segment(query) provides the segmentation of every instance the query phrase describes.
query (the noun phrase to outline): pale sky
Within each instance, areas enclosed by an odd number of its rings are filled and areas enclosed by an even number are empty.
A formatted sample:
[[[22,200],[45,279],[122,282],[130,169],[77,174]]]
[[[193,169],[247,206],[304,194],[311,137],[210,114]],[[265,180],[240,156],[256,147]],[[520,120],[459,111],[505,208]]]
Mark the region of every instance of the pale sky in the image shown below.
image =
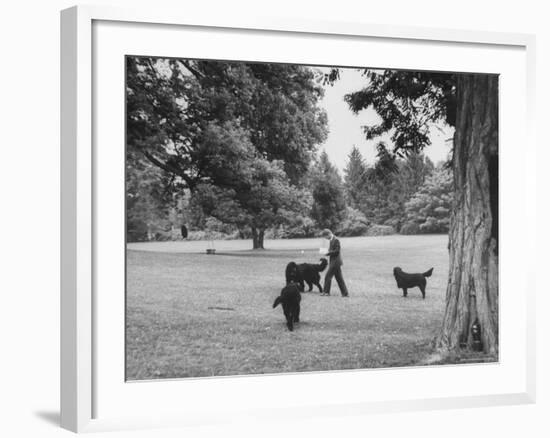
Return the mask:
[[[391,147],[390,135],[386,135],[371,141],[366,140],[361,127],[365,125],[377,124],[380,120],[379,116],[372,110],[364,110],[355,115],[344,101],[344,94],[359,90],[365,87],[367,80],[357,69],[340,69],[340,79],[332,86],[326,85],[325,90],[325,95],[320,104],[327,112],[328,116],[329,134],[327,140],[319,147],[319,151],[326,150],[330,159],[337,167],[343,176],[342,172],[345,167],[348,155],[355,144],[369,165],[374,163],[376,154],[375,145],[380,141],[384,141]],[[424,149],[424,153],[435,163],[446,159],[450,151],[450,146],[444,142],[453,136],[453,128],[443,125],[431,129],[430,136],[432,144]]]

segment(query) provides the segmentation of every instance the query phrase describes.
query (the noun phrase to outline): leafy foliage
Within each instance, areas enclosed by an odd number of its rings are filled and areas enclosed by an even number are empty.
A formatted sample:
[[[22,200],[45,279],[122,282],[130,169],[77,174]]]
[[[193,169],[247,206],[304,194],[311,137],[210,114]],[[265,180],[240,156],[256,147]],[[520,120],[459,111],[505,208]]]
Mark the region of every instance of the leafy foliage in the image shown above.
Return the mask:
[[[346,95],[345,99],[351,110],[357,113],[364,109],[373,108],[382,119],[381,124],[363,127],[367,139],[375,139],[383,134],[391,132],[392,152],[401,155],[406,155],[411,152],[419,152],[426,146],[430,145],[429,132],[430,126],[437,122],[442,121],[454,127],[456,116],[456,79],[454,75],[442,73],[412,71],[380,70],[365,69],[363,73],[368,82],[367,86],[361,90]]]
[[[172,181],[169,187],[174,192],[187,188],[193,193],[193,207],[207,209],[205,213],[228,223],[262,229],[277,224],[301,210],[309,199],[298,186],[307,171],[317,146],[327,135],[326,113],[317,106],[324,90],[316,81],[317,73],[310,68],[292,65],[164,59],[141,57],[127,57],[127,154],[135,161],[147,162],[158,168]]]
[[[147,163],[142,163],[140,169],[133,164],[129,163],[127,169],[126,201],[127,211],[127,233],[129,241],[140,241],[167,238],[171,227],[170,214],[174,205],[171,194],[166,189],[168,182],[165,175],[157,168]]]
[[[424,182],[425,178],[433,171],[434,165],[428,158],[421,154],[411,154],[405,159],[398,159],[388,154],[383,144],[379,149],[380,153],[377,161],[373,167],[366,166],[365,175],[360,184],[360,188],[354,196],[359,201],[357,207],[365,216],[369,222],[390,225],[398,231],[405,218],[405,204],[416,191]]]
[[[315,221],[319,228],[328,228],[333,230],[337,228],[344,215],[346,206],[344,188],[341,178],[336,168],[330,161],[326,151],[322,151],[318,163],[314,165],[311,175],[311,181],[310,186],[312,191],[313,201],[313,205],[311,211],[311,216]]]
[[[344,170],[344,185],[347,204],[351,207],[356,209],[360,207],[363,201],[367,182],[367,166],[359,150],[355,145],[348,156],[348,161],[345,169]]]
[[[306,171],[316,146],[327,137],[326,114],[316,105],[323,94],[323,88],[316,84],[314,71],[303,66],[188,60],[172,60],[141,57],[127,57],[127,115],[128,147],[141,153],[143,157],[167,172],[179,176],[191,190],[201,181],[215,176],[200,158],[204,142],[210,141],[216,125],[223,130],[229,123],[245,132],[259,154],[270,161],[281,160],[285,163],[285,171],[294,183]]]
[[[345,214],[342,220],[338,225],[336,232],[339,236],[361,236],[366,234],[369,228],[369,222],[363,213],[351,207],[347,207]]]
[[[240,175],[235,176],[234,184],[230,186],[222,186],[211,183],[203,183],[199,184],[193,194],[193,199],[207,215],[214,217],[224,222],[233,224],[240,228],[247,226],[261,230],[288,222],[297,212],[306,213],[312,203],[308,192],[291,185],[280,161],[271,162],[257,157],[247,162]]]
[[[427,178],[425,182],[409,201],[406,204],[406,222],[400,231],[404,234],[431,233],[438,233],[449,232],[450,214],[452,208],[453,192],[453,179],[451,171],[444,167],[439,167]]]

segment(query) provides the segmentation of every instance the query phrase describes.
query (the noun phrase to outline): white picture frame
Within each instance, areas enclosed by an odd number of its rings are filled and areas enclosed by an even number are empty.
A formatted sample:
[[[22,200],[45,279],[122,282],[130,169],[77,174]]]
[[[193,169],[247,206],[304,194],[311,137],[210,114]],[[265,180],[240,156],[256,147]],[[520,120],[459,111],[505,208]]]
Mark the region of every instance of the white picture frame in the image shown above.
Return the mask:
[[[102,268],[104,247],[97,239],[101,231],[101,205],[108,202],[97,180],[106,162],[94,151],[96,141],[103,135],[94,124],[104,115],[96,113],[103,104],[95,89],[104,71],[95,64],[106,46],[96,25],[104,22],[108,27],[129,25],[136,36],[142,28],[157,34],[183,27],[207,35],[234,31],[241,37],[250,34],[275,38],[347,38],[355,44],[363,41],[380,42],[390,46],[405,43],[423,47],[452,45],[464,51],[482,49],[487,51],[515,53],[513,60],[521,59],[518,78],[526,79],[522,89],[508,92],[520,99],[521,117],[516,132],[508,131],[502,133],[505,145],[507,136],[524,139],[524,147],[532,153],[536,148],[533,134],[534,112],[534,36],[530,35],[378,25],[359,23],[311,22],[303,20],[249,17],[231,18],[211,14],[207,16],[194,15],[188,11],[134,10],[105,7],[77,6],[61,12],[61,398],[61,426],[74,432],[216,423],[248,417],[269,418],[281,412],[292,412],[292,418],[305,418],[314,415],[362,414],[366,413],[530,403],[535,401],[535,344],[534,275],[531,267],[522,264],[519,302],[504,301],[501,321],[504,330],[509,325],[517,327],[517,352],[504,349],[499,364],[449,367],[442,373],[437,367],[409,370],[378,370],[365,373],[341,372],[296,374],[280,378],[276,376],[250,376],[233,378],[191,379],[184,390],[216,395],[220,390],[219,381],[234,394],[255,394],[254,402],[233,397],[235,409],[226,411],[214,405],[208,412],[197,403],[197,410],[192,412],[176,404],[139,407],[116,410],[122,399],[116,399],[117,390],[108,383],[115,379],[121,386],[130,385],[132,398],[160,397],[163,391],[181,392],[181,381],[126,383],[120,380],[120,370],[111,373],[113,365],[105,360],[106,354],[96,354],[104,347],[121,361],[120,343],[107,346],[103,331],[114,327],[101,322],[110,318],[124,320],[117,303],[106,312],[107,300],[97,300],[98,291],[113,278]],[[407,381],[412,373],[420,380],[439,373],[439,379],[447,379],[450,375],[465,379],[478,372],[490,375],[505,369],[511,356],[518,356],[514,370],[504,373],[489,386],[480,385],[479,391],[432,392],[430,397],[413,388],[408,392],[398,389],[387,397],[369,397],[345,391],[355,381],[366,382],[375,375],[382,380],[389,371],[392,379]],[[534,245],[535,165],[521,163],[519,172],[522,183],[513,196],[524,197],[525,207],[516,219],[533,223],[525,238],[511,239],[509,248]],[[312,388],[322,383],[330,394],[331,388],[344,388],[337,398],[321,397],[313,392],[312,398],[296,406],[283,406],[276,387],[299,381]],[[113,406],[104,408],[105,394],[113,389]],[[274,391],[268,395],[276,410],[268,403],[265,391]],[[149,388],[140,397],[139,385]],[[115,296],[125,291],[113,286]],[[156,50],[154,40],[146,50]],[[422,69],[423,60],[417,60],[417,68]],[[509,254],[510,263],[519,255]],[[254,48],[243,47],[241,54]],[[479,59],[480,65],[491,61]],[[117,163],[112,163],[114,173]]]

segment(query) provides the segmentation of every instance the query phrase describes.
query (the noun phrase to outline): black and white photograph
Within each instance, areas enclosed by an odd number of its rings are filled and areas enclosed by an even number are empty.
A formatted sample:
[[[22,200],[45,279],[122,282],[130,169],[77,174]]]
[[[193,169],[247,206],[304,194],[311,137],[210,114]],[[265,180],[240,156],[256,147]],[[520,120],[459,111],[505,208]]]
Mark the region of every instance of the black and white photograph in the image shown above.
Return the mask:
[[[386,69],[382,66],[304,65],[247,61],[125,56],[126,166],[125,170],[126,220],[125,374],[128,381],[371,369],[378,368],[461,365],[499,361],[499,75],[493,74]]]

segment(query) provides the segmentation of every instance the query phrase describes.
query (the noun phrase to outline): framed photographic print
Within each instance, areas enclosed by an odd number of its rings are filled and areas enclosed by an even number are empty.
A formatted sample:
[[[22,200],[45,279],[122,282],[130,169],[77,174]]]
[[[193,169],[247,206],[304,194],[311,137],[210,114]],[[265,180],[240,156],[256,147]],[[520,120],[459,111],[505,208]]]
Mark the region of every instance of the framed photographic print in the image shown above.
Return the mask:
[[[266,419],[284,412],[299,417],[534,402],[534,275],[525,255],[534,244],[535,174],[526,157],[536,149],[532,136],[534,40],[533,36],[289,20],[236,18],[75,6],[62,12],[62,323],[62,426],[75,431],[216,423],[253,416]]]

